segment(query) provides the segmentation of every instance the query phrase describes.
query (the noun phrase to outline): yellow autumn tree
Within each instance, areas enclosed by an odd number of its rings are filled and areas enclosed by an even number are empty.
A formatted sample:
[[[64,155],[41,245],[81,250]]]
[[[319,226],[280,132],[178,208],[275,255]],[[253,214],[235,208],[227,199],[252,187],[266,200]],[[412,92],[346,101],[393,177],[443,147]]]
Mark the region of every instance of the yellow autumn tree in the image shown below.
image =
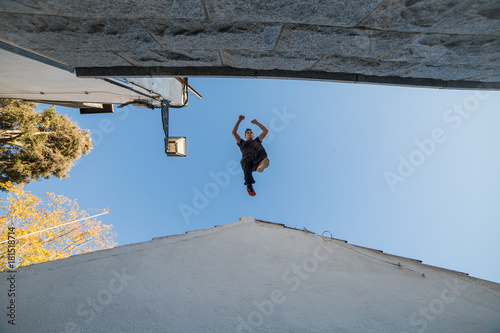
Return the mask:
[[[71,200],[63,196],[52,193],[46,193],[46,199],[42,200],[24,189],[22,185],[15,185],[8,182],[0,185],[8,192],[7,198],[0,200],[0,208],[5,214],[0,217],[0,270],[4,272],[7,268],[9,235],[15,238],[15,256],[17,260],[16,268],[22,266],[68,257],[74,255],[113,247],[117,245],[114,240],[115,234],[111,232],[112,225],[105,225],[93,218],[73,223],[73,221],[88,217],[87,213],[79,208],[76,200]],[[10,250],[14,246],[11,240]]]

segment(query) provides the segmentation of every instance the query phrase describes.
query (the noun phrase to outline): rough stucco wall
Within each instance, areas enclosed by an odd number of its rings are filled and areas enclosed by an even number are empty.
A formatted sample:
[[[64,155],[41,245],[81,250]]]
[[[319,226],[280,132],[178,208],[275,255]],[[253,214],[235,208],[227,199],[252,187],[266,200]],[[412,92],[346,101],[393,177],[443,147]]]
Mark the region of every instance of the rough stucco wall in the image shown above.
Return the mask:
[[[90,0],[76,1],[3,0],[0,5],[0,39],[30,49],[78,68],[100,68],[95,72],[76,71],[82,75],[115,74],[184,74],[192,76],[247,76],[258,75],[320,78],[353,81],[399,83],[433,86],[461,86],[451,81],[500,84],[500,2],[492,0],[469,1],[451,0],[401,0],[323,1],[319,0],[301,1],[190,0],[184,1],[135,0],[114,2]],[[107,67],[120,66],[120,71],[104,71],[102,67]],[[250,68],[255,71],[237,71]],[[264,71],[279,70],[273,74]]]
[[[420,264],[416,261],[358,247],[269,223],[256,222],[246,216],[240,222],[181,235],[161,238],[146,242],[21,268],[16,273],[17,304],[16,327],[9,326],[5,318],[0,321],[0,331],[5,332],[296,332],[415,332],[420,329],[427,332],[497,332],[500,325],[500,285],[468,277],[463,274]],[[8,286],[5,273],[0,273],[0,289],[3,294]]]

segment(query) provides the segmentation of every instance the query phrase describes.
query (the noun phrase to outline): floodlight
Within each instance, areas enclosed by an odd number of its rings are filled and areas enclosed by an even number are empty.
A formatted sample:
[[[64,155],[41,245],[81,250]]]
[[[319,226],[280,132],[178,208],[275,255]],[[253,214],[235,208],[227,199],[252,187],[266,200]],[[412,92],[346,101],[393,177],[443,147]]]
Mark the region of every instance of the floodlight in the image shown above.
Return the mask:
[[[178,156],[185,157],[186,155],[186,137],[171,137],[163,139],[165,140],[165,153],[169,156]]]

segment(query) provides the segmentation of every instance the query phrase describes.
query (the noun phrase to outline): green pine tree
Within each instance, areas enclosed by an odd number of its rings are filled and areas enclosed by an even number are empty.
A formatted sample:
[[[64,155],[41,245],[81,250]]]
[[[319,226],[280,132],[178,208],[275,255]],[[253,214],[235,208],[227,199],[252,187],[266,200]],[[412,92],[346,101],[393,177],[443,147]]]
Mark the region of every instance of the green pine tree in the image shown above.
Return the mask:
[[[51,175],[61,178],[68,177],[67,173],[75,160],[88,153],[92,148],[89,130],[82,130],[66,116],[57,114],[54,107],[50,107],[40,112],[35,111],[36,103],[15,99],[0,99],[0,183],[5,183],[9,181],[15,184],[23,184],[49,177]]]

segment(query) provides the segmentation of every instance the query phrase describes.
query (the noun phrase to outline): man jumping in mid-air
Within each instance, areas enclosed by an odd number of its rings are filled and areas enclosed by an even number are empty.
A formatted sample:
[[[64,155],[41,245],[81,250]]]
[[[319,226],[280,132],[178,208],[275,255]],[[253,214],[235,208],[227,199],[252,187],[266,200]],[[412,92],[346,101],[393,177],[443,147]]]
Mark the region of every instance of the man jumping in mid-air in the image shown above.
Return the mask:
[[[269,166],[269,159],[267,158],[267,154],[261,143],[267,134],[269,130],[255,119],[250,122],[256,125],[263,131],[255,140],[251,129],[245,129],[245,140],[242,139],[237,133],[238,128],[242,120],[246,117],[240,114],[237,122],[233,128],[232,133],[242,153],[241,166],[243,170],[245,183],[249,196],[255,196],[256,194],[252,186],[255,182],[252,173],[253,171],[261,172]]]

